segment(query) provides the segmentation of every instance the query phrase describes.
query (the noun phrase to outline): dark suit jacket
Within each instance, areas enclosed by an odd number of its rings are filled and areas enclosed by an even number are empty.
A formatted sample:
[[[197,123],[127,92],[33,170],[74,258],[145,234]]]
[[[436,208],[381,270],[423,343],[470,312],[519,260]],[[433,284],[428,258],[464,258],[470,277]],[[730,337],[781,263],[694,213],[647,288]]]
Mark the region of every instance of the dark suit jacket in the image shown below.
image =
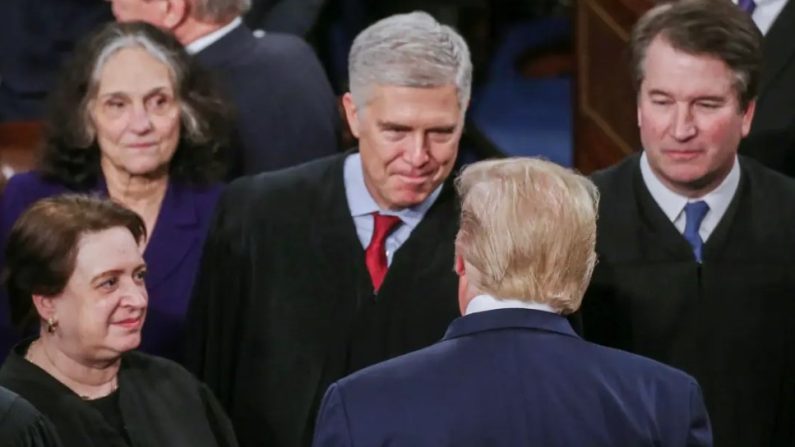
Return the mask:
[[[606,446],[661,447],[712,446],[708,419],[698,384],[686,374],[645,358],[589,343],[579,338],[564,317],[546,312],[522,309],[502,309],[471,314],[454,321],[440,343],[360,371],[332,385],[326,394],[318,420],[314,447],[373,446],[439,447],[528,446]]]
[[[691,247],[664,214],[643,184],[637,155],[592,176],[601,193],[597,239],[598,263],[583,303],[584,335],[592,341],[650,357],[691,373],[702,386],[717,446],[768,446],[795,445],[795,332],[792,327],[795,310],[795,206],[795,182],[746,158],[740,157],[741,177],[738,189],[725,215],[703,247],[703,264],[695,263]]]
[[[269,33],[259,39],[253,36],[250,29],[243,24],[197,54],[198,61],[216,74],[222,88],[236,108],[237,132],[238,141],[231,146],[239,151],[233,155],[231,177],[279,169],[338,152],[339,113],[336,99],[324,71],[312,49],[300,38],[292,35]]]
[[[149,305],[143,335],[141,350],[182,361],[184,324],[185,315],[205,236],[209,226],[211,215],[220,194],[221,186],[192,187],[171,182],[165,196],[155,228],[149,239],[144,255],[148,268],[146,282],[149,298]],[[42,179],[36,172],[15,175],[11,179],[3,192],[0,208],[0,237],[4,248],[6,239],[13,224],[22,212],[36,200],[72,191],[60,184]],[[4,345],[0,357],[4,357],[16,337],[10,336],[10,325],[4,296],[0,308],[0,326],[4,326],[6,333],[0,343]],[[93,190],[103,195],[107,194],[104,182],[100,182]],[[0,266],[4,257],[4,253],[0,258]]]
[[[62,62],[70,55],[75,43],[101,24],[113,19],[109,3],[95,0],[1,0],[0,5],[0,77],[0,121],[40,119],[44,112],[44,99],[53,86]]]
[[[208,238],[189,316],[189,365],[215,392],[233,420],[242,446],[296,446],[310,444],[317,407],[329,383],[355,370],[428,345],[439,340],[457,313],[457,278],[453,271],[453,244],[457,228],[457,199],[449,183],[395,255],[378,295],[374,296],[364,257],[346,199],[343,177],[344,153],[285,170],[236,180],[223,194]]]
[[[770,167],[791,176],[795,176],[795,144],[795,69],[795,5],[795,0],[789,0],[764,38],[764,55],[763,66],[755,115],[750,134],[741,144],[740,153],[756,159]]]

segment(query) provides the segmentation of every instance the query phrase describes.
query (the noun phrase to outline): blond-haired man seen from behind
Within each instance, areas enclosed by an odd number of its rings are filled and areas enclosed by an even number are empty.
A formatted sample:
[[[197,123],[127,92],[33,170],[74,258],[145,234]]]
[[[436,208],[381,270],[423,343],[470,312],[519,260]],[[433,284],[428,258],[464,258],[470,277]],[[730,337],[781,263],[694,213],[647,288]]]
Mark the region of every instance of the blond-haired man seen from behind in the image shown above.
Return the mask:
[[[712,444],[710,426],[698,384],[689,375],[646,358],[585,342],[576,335],[565,316],[578,309],[595,263],[597,189],[588,179],[550,162],[535,159],[519,158],[476,163],[462,172],[457,184],[463,202],[456,251],[455,269],[459,276],[459,304],[463,316],[452,323],[440,343],[363,370],[333,384],[325,396],[317,425],[315,447],[330,447],[356,445],[455,446],[708,446]]]

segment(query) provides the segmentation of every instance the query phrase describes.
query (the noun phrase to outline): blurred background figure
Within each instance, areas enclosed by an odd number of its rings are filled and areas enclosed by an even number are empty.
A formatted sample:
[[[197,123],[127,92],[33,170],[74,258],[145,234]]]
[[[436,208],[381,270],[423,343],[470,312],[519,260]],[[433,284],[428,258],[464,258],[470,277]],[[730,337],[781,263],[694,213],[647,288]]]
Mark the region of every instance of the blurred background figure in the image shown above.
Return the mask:
[[[455,269],[459,276],[458,301],[462,317],[451,323],[442,342],[363,370],[333,384],[326,395],[318,419],[314,447],[378,446],[557,446],[712,447],[709,421],[697,382],[685,373],[641,357],[589,343],[578,337],[564,316],[578,310],[596,260],[595,246],[598,193],[592,181],[559,166],[539,159],[512,158],[478,163],[466,167],[456,182],[461,200],[461,223],[456,242]]]
[[[0,438],[4,447],[61,447],[60,442],[51,423],[37,410],[28,402],[20,396],[4,387],[0,386]]]
[[[171,361],[133,351],[140,343],[148,306],[148,298],[145,284],[148,268],[141,254],[146,241],[147,225],[137,214],[109,200],[77,195],[64,195],[39,201],[22,215],[10,233],[6,253],[5,274],[15,323],[24,326],[39,325],[39,334],[18,344],[0,369],[0,383],[28,400],[52,422],[65,446],[149,447],[154,446],[237,447],[231,424],[209,390],[182,367]]]
[[[1,202],[0,235],[4,241],[14,221],[32,203],[38,199],[70,191],[93,192],[109,197],[137,212],[143,219],[150,237],[145,243],[144,257],[152,272],[146,283],[152,302],[142,347],[144,351],[178,359],[182,349],[183,322],[204,238],[221,186],[215,182],[223,176],[222,152],[229,130],[228,108],[215,92],[203,71],[197,68],[178,42],[153,26],[141,23],[120,24],[109,23],[83,43],[62,75],[63,79],[53,96],[46,128],[46,145],[37,171],[14,176],[6,187]],[[7,312],[0,311],[0,318],[7,322]]]
[[[236,109],[236,138],[233,148],[230,177],[284,168],[337,152],[340,117],[337,102],[323,68],[309,45],[297,36],[270,32],[254,36],[251,29],[242,23],[241,15],[249,8],[249,0],[112,0],[114,14],[119,21],[143,20],[171,32],[202,65],[214,72]]]
[[[68,59],[76,42],[100,25],[112,19],[110,7],[106,2],[97,0],[3,0],[0,4],[0,15],[2,22],[0,29],[0,122],[27,120],[39,120],[43,118],[46,96],[54,86],[58,73],[64,61]]]

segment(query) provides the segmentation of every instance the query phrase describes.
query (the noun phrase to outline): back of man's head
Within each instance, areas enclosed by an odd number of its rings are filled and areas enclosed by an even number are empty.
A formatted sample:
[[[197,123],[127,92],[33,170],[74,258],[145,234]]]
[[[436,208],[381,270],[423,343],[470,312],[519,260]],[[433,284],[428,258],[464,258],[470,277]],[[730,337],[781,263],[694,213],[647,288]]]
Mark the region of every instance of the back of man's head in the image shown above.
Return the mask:
[[[466,264],[468,280],[475,289],[498,298],[508,298],[549,305],[556,313],[569,314],[579,307],[596,261],[595,249],[598,190],[590,180],[572,171],[547,161],[531,158],[510,158],[499,160],[479,162],[465,168],[457,180],[457,186],[462,199],[461,223],[455,250]]]
[[[349,56],[350,91],[357,106],[362,107],[367,103],[369,86],[380,85],[427,88],[455,84],[458,94],[459,104],[463,110],[469,102],[472,78],[472,66],[469,50],[463,38],[451,28],[441,24],[425,12],[414,12],[407,14],[398,14],[378,21],[361,32],[354,41]]]

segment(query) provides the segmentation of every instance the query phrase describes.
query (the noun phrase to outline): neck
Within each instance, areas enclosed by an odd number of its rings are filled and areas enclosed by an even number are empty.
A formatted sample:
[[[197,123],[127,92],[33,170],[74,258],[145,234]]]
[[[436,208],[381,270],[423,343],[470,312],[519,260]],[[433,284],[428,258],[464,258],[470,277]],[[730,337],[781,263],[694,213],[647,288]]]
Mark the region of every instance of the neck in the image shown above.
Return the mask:
[[[59,348],[54,336],[43,332],[40,338],[36,340],[30,345],[26,358],[38,366],[78,395],[85,399],[94,399],[105,396],[113,392],[117,387],[117,376],[121,361],[119,357],[113,359],[92,361],[84,359],[80,359],[70,355]]]
[[[115,201],[138,213],[144,221],[148,234],[151,236],[167,191],[169,178],[166,170],[161,175],[142,176],[130,175],[115,168],[108,163],[103,163],[102,169],[106,182],[109,197]],[[142,248],[146,247],[147,238]]]
[[[205,22],[188,16],[180,25],[173,29],[174,35],[183,46],[187,45],[202,37],[216,31],[231,22],[234,18],[222,23],[214,22]]]

